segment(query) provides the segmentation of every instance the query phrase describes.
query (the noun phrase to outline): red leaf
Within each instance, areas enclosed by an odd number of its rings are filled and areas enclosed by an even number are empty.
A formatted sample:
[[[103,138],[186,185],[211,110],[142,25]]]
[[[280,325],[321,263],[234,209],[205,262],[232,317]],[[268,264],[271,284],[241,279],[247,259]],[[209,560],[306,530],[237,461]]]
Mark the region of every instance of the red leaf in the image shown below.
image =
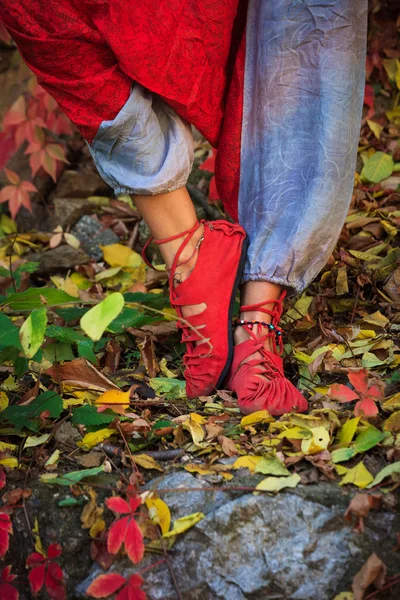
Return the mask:
[[[354,413],[356,416],[360,416],[364,415],[368,417],[376,416],[379,411],[377,406],[372,398],[367,397],[357,402],[354,408]]]
[[[140,497],[135,497],[131,496],[129,499],[129,503],[130,507],[132,513],[134,513],[141,504],[142,502]]]
[[[5,486],[6,480],[6,475],[4,470],[1,466],[0,469],[0,491]]]
[[[12,531],[12,526],[9,514],[0,513],[0,558],[3,558],[8,550],[9,546],[9,536]]]
[[[108,552],[111,554],[116,554],[119,550],[124,541],[126,533],[129,517],[124,517],[113,524],[110,528],[108,536],[107,545]]]
[[[26,567],[28,568],[39,565],[46,561],[46,557],[40,553],[36,552],[32,552],[27,558],[26,563]]]
[[[349,402],[355,400],[359,400],[359,396],[352,390],[345,385],[341,384],[331,384],[328,394],[330,398],[337,400],[341,402]]]
[[[383,390],[377,385],[373,385],[369,387],[367,392],[367,396],[376,399],[383,399],[384,393],[383,395]]]
[[[7,583],[0,583],[0,596],[1,600],[18,600],[19,596],[18,592],[11,584]]]
[[[20,178],[18,174],[13,171],[10,170],[6,168],[4,170],[7,178],[10,183],[14,185],[18,185],[19,181],[20,183]]]
[[[41,565],[33,568],[29,573],[28,577],[30,584],[31,589],[33,594],[35,594],[42,589],[44,582],[46,570],[46,564],[41,564]]]
[[[121,590],[116,597],[116,600],[146,600],[147,597],[144,591],[138,588],[132,588],[128,586],[127,586]]]
[[[211,154],[209,156],[199,167],[200,170],[205,170],[214,173],[215,171],[215,163],[217,152],[216,150],[211,150]]]
[[[12,575],[11,572],[12,567],[13,566],[9,565],[5,567],[4,568],[0,576],[0,581],[7,582],[13,581],[16,577],[16,575]]]
[[[361,369],[358,371],[348,373],[348,379],[355,389],[360,394],[366,394],[368,387],[368,373],[366,369]]]
[[[142,560],[144,554],[144,550],[143,535],[138,525],[135,520],[131,518],[128,525],[126,529],[125,542],[125,549],[131,561],[136,564]]]
[[[47,552],[48,556],[50,559],[54,559],[61,555],[62,551],[62,548],[60,544],[56,543],[52,543],[48,548]]]
[[[57,563],[52,562],[48,566],[45,578],[45,582],[46,590],[48,594],[52,600],[65,600],[67,599],[63,573],[60,567]]]
[[[105,598],[116,592],[127,580],[122,576],[113,572],[112,574],[101,575],[95,579],[87,589],[86,594],[95,598]]]
[[[122,498],[120,497],[111,497],[107,499],[106,500],[106,506],[111,510],[119,514],[126,514],[131,512],[131,509],[127,502]]]

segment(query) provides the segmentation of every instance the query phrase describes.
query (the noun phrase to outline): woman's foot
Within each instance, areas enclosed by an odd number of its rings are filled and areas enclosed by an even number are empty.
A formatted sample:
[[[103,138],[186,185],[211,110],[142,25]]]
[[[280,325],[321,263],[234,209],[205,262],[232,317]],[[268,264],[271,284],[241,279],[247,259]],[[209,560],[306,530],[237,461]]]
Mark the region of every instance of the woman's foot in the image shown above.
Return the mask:
[[[165,259],[171,244],[181,238],[179,246],[171,255],[172,261],[166,260],[169,273],[170,287],[170,301],[179,316],[178,326],[182,331],[182,340],[186,345],[186,353],[184,358],[187,398],[211,394],[223,384],[232,359],[233,349],[233,338],[231,324],[233,307],[244,264],[247,246],[245,232],[241,226],[221,220],[211,222],[202,221],[188,230],[170,238],[156,240],[162,251]]]
[[[279,286],[262,282],[257,289],[258,282],[249,282],[250,291],[245,289],[243,294],[244,300],[254,299],[258,294],[263,293],[263,287],[268,287],[270,298],[261,302],[245,304],[241,307],[239,317],[235,324],[234,338],[235,342],[234,358],[227,379],[227,388],[236,392],[240,409],[246,414],[265,409],[275,416],[290,412],[305,412],[308,407],[307,401],[289,380],[284,377],[282,359],[280,355],[283,349],[282,338],[282,332],[279,326],[279,322],[282,312],[282,305],[286,292],[282,292]]]

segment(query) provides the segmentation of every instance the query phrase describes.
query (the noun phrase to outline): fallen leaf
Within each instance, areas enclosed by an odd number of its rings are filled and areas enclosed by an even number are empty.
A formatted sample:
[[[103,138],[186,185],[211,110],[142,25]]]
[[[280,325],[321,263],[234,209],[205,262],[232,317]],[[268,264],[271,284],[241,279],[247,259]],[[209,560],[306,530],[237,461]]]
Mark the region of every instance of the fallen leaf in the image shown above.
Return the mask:
[[[347,484],[353,484],[361,488],[366,488],[374,479],[361,460],[354,468],[348,469],[346,473],[342,479],[339,484],[341,486]]]
[[[218,441],[221,446],[222,450],[225,455],[229,457],[234,456],[238,454],[238,450],[236,447],[234,442],[230,439],[225,436],[221,435],[219,436],[218,437]]]
[[[172,537],[182,533],[186,531],[195,525],[203,519],[205,515],[201,512],[197,512],[180,518],[174,521],[173,525],[172,530],[163,535],[164,538]]]
[[[46,374],[50,376],[58,384],[63,383],[74,387],[100,391],[105,391],[113,389],[120,391],[120,389],[102,374],[84,358],[79,358],[61,365],[58,364],[46,370]]]
[[[121,390],[117,390],[113,389],[105,392],[100,396],[96,399],[95,404],[98,408],[99,412],[110,409],[119,414],[124,415],[127,408],[129,408],[130,402],[130,391],[124,392]]]
[[[295,488],[301,480],[301,476],[296,473],[292,474],[287,477],[268,477],[260,482],[256,487],[256,490],[259,490],[271,492],[278,492],[286,487]],[[252,494],[257,495],[260,493],[256,491]]]
[[[101,443],[105,440],[109,438],[113,435],[117,433],[117,430],[112,428],[104,428],[93,432],[87,433],[82,440],[76,443],[78,447],[82,448],[82,450],[89,450],[95,446]]]
[[[170,511],[166,503],[162,500],[158,498],[148,497],[146,500],[146,505],[149,511],[149,517],[152,522],[160,526],[161,531],[164,536],[169,531],[171,520],[171,516]]]
[[[262,411],[257,411],[248,415],[244,416],[241,420],[240,425],[243,429],[247,426],[252,426],[258,423],[270,423],[274,421],[274,419],[267,410],[260,410]]]
[[[157,470],[163,472],[163,468],[154,460],[154,458],[146,454],[134,454],[136,455],[132,455],[133,460],[135,463],[143,468],[148,469],[152,469]]]
[[[387,570],[386,566],[376,554],[372,554],[367,561],[353,579],[352,588],[354,595],[354,600],[363,600],[366,591],[372,583],[376,589],[381,589],[385,583]]]

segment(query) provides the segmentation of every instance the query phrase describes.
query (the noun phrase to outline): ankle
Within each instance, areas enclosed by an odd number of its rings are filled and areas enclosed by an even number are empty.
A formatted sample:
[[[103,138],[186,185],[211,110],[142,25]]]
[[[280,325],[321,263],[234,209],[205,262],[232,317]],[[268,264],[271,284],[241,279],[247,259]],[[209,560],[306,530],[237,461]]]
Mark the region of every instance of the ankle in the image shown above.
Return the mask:
[[[197,261],[199,248],[203,239],[204,229],[204,225],[199,223],[199,227],[191,237],[179,255],[178,262],[173,275],[174,279],[174,285],[176,285],[188,278],[193,270]],[[168,270],[172,266],[177,253],[178,253],[185,238],[180,238],[180,239],[165,243],[160,249]]]

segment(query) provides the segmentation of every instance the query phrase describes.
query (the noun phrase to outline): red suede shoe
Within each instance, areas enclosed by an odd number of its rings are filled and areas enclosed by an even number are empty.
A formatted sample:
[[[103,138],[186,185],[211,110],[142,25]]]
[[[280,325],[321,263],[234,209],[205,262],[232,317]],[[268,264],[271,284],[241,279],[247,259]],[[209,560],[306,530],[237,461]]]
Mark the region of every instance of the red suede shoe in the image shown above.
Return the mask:
[[[183,360],[185,366],[186,392],[189,399],[202,395],[209,395],[223,385],[233,356],[233,334],[231,325],[234,303],[243,270],[247,247],[247,237],[243,228],[237,224],[232,224],[224,220],[211,221],[200,221],[191,229],[171,238],[156,240],[158,245],[186,236],[175,256],[170,272],[169,284],[171,304],[179,316],[178,326],[182,331],[182,340],[186,345],[187,350]],[[196,264],[188,278],[174,287],[178,267],[185,263],[179,263],[180,256],[194,234],[202,223],[204,227],[204,232],[195,249],[198,253]],[[206,308],[194,316],[183,317],[181,307],[206,303]],[[147,264],[152,266],[144,256],[148,243],[143,250],[143,257]]]
[[[237,394],[239,407],[244,414],[248,414],[265,409],[273,416],[277,416],[291,412],[305,412],[308,408],[307,401],[291,382],[284,376],[282,359],[280,355],[283,349],[282,338],[282,330],[278,325],[282,312],[282,303],[287,292],[283,291],[278,299],[241,307],[239,312],[254,311],[260,311],[272,316],[272,323],[255,321],[236,320],[235,324],[246,328],[251,338],[235,346],[233,360],[228,374],[226,387]],[[274,352],[269,351],[265,347],[266,339],[272,339]],[[264,304],[273,304],[273,310],[264,309]],[[246,361],[246,359],[256,353],[259,355]],[[269,332],[262,334],[262,330],[267,327]],[[253,332],[255,326],[257,334]]]

